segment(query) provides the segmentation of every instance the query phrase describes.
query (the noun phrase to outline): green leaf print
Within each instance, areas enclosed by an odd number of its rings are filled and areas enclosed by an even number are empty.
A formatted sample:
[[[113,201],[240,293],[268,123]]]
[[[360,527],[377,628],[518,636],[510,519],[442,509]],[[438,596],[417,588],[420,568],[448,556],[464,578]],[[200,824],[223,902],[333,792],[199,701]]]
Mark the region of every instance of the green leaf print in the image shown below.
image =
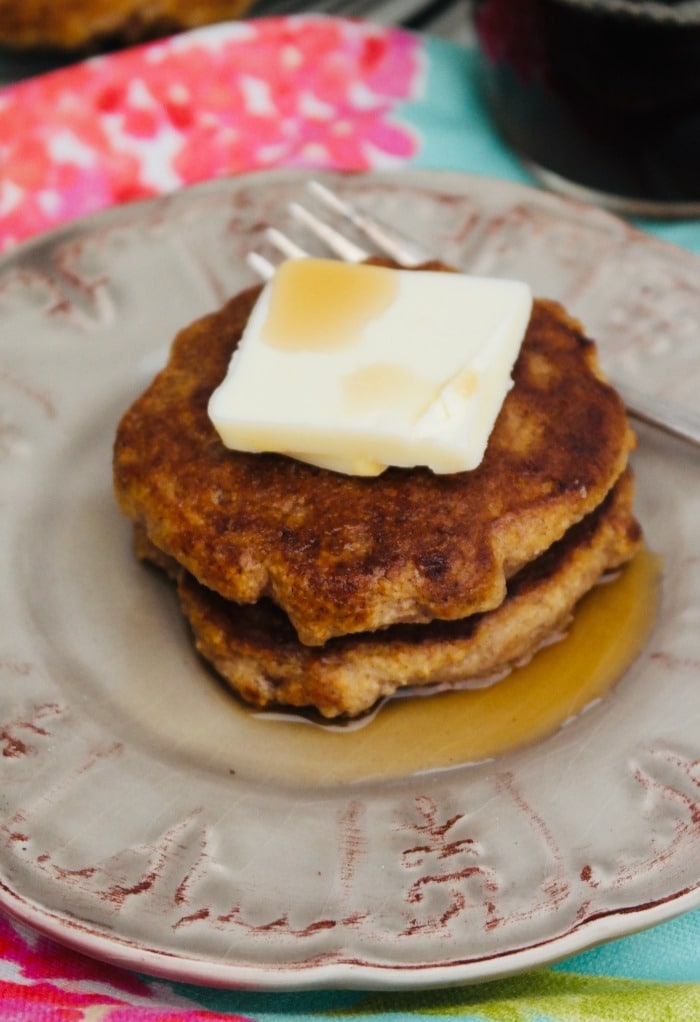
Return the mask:
[[[627,979],[599,977],[542,970],[517,977],[458,988],[368,995],[344,1010],[333,1014],[346,1018],[384,1014],[399,1016],[457,1016],[478,1022],[608,1022],[689,1022],[700,1017],[700,984],[649,982]]]

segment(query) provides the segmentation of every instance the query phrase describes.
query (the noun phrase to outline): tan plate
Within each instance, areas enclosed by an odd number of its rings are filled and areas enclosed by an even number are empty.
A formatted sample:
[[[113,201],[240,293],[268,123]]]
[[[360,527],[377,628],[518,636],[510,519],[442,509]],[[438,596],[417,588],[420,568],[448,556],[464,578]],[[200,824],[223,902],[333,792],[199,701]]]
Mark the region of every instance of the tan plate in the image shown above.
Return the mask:
[[[291,744],[276,741],[275,725],[245,713],[196,659],[170,593],[131,558],[129,525],[120,517],[111,496],[110,455],[116,419],[161,363],[174,330],[253,279],[242,258],[262,219],[280,220],[279,203],[302,192],[303,174],[284,172],[221,181],[166,199],[113,211],[25,247],[0,265],[0,579],[0,793],[0,903],[17,917],[81,951],[148,972],[202,983],[275,989],[325,986],[398,987],[477,980],[517,972],[666,918],[700,903],[697,845],[700,690],[700,463],[689,448],[644,431],[637,454],[638,508],[650,545],[663,559],[664,580],[659,619],[644,652],[609,697],[555,735],[488,763],[414,772],[357,762],[344,779],[330,780],[323,758],[305,755],[304,727]],[[451,174],[403,173],[328,179],[334,186],[398,225],[406,222],[427,247],[472,271],[525,276],[538,292],[563,299],[601,342],[603,363],[672,400],[692,402],[700,381],[700,260],[642,236],[604,213],[511,184]]]

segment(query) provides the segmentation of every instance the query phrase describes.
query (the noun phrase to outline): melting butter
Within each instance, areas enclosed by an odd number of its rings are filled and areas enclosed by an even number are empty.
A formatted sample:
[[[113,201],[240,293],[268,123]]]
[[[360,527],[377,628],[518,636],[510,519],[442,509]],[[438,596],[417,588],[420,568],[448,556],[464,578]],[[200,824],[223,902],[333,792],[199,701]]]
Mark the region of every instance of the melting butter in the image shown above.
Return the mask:
[[[261,293],[224,379],[209,401],[209,416],[226,446],[242,451],[282,453],[338,472],[374,476],[390,465],[401,467],[427,466],[439,474],[473,469],[481,462],[493,426],[512,381],[511,374],[533,306],[530,288],[520,282],[433,271],[412,271],[315,259],[287,260]]]
[[[380,412],[384,409],[393,408],[399,414],[417,418],[416,410],[423,411],[436,399],[439,389],[421,375],[401,366],[389,363],[376,363],[363,366],[343,377],[341,391],[344,406],[350,414],[361,414],[371,411]]]

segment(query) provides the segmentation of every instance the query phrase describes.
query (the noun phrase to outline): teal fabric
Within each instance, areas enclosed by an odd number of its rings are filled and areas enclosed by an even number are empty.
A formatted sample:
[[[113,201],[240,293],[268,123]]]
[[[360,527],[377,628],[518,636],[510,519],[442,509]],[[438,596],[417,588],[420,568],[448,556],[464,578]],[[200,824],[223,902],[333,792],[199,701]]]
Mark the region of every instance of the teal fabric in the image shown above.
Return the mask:
[[[611,976],[670,982],[700,982],[700,908],[678,918],[652,928],[606,944],[582,953],[554,967],[558,971],[565,971],[594,976]]]
[[[481,97],[477,53],[428,36],[425,41],[426,73],[422,96],[399,107],[396,112],[398,119],[411,125],[420,136],[421,144],[418,154],[411,162],[411,166],[429,169],[456,170],[488,177],[503,178],[533,184],[533,180],[517,159],[502,143],[490,120]]]

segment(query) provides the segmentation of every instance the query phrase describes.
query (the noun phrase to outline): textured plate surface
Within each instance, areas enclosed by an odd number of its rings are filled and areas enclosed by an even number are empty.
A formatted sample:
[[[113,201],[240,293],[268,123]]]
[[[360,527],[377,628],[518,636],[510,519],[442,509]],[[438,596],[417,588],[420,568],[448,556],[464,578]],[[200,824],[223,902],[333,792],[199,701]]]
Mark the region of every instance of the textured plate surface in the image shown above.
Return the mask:
[[[253,279],[242,258],[264,220],[283,221],[282,202],[303,192],[303,175],[283,172],[218,182],[163,200],[116,210],[23,248],[0,266],[0,579],[0,799],[0,901],[10,912],[77,949],[145,971],[205,983],[275,988],[332,985],[375,987],[461,982],[512,973],[649,924],[700,903],[700,727],[700,462],[691,450],[642,430],[637,454],[638,510],[651,547],[664,561],[660,615],[644,652],[607,699],[554,736],[489,763],[373,778],[365,763],[355,782],[328,782],[322,762],[304,762],[303,740],[292,772],[275,754],[274,726],[240,711],[195,657],[173,601],[160,581],[133,562],[129,531],[111,495],[111,445],[117,418],[161,364],[174,331]],[[338,189],[398,225],[410,210],[410,232],[448,261],[477,272],[524,277],[538,293],[562,299],[599,341],[604,366],[675,401],[691,403],[700,383],[700,261],[641,235],[603,213],[510,184],[439,173],[404,173],[329,179]]]

